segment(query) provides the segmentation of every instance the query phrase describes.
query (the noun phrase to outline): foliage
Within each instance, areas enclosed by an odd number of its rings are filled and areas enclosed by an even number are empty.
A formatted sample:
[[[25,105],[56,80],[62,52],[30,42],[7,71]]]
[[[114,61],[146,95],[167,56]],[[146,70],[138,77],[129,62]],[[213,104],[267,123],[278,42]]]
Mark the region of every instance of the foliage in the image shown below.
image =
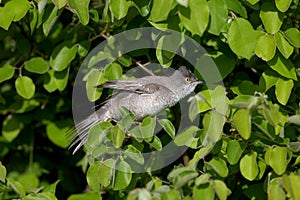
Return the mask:
[[[98,0],[55,0],[49,1],[5,0],[0,2],[0,50],[0,117],[2,133],[0,137],[0,199],[109,199],[261,199],[299,199],[300,181],[299,167],[300,159],[300,147],[299,128],[300,124],[299,99],[300,33],[299,26],[299,0],[248,0],[244,1],[234,0],[112,0],[108,1]],[[134,28],[150,26],[161,30],[172,29],[190,36],[205,48],[207,55],[214,60],[222,76],[224,85],[212,88],[200,87],[196,89],[197,94],[189,99],[189,110],[188,117],[192,121],[199,117],[201,122],[177,133],[178,106],[168,109],[166,118],[146,117],[138,127],[133,125],[133,114],[122,109],[122,120],[114,124],[105,121],[93,127],[90,131],[87,154],[82,151],[74,156],[68,149],[67,131],[73,124],[71,109],[72,90],[79,67],[89,52],[102,41],[109,40],[109,36]],[[137,60],[143,63],[158,62],[162,65],[176,67],[184,62],[169,51],[141,49],[124,55],[105,67],[104,72],[95,71],[86,78],[87,94],[89,101],[103,100],[109,94],[93,87],[107,80],[120,78],[124,72],[138,64]],[[154,150],[160,151],[171,140],[178,146],[188,146],[187,152],[170,165],[157,171],[148,168],[146,173],[135,174],[133,164],[142,165],[145,161],[142,153]],[[89,65],[93,65],[112,56],[100,52]],[[164,36],[159,43],[162,47],[167,43],[168,37]],[[152,135],[157,126],[162,128],[159,134]],[[162,164],[155,159],[151,163]],[[110,48],[115,48],[112,41]]]

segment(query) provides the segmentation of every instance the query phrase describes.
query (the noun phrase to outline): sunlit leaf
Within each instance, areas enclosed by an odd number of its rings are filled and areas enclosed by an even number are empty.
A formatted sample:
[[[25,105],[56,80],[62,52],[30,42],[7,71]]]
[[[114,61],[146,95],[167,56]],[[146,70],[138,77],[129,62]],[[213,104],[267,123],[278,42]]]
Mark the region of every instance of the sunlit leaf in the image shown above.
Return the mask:
[[[24,98],[27,99],[29,99],[33,97],[35,93],[35,89],[36,89],[35,85],[30,77],[26,76],[21,76],[23,77],[18,77],[15,82],[15,86],[18,94]]]
[[[293,88],[294,84],[293,80],[289,79],[283,79],[281,78],[277,80],[275,87],[275,92],[277,99],[282,105],[286,105],[288,101]]]
[[[273,36],[269,35],[263,35],[259,37],[257,41],[255,51],[256,55],[266,61],[267,61],[271,60],[274,56],[276,51],[276,44]]]
[[[242,18],[235,18],[231,23],[229,27],[228,34],[228,42],[230,47],[234,53],[240,56],[245,58],[250,59],[252,55],[253,55],[255,50],[257,37],[259,36],[259,32],[255,31],[249,21],[246,20]]]
[[[15,70],[11,65],[5,64],[4,66],[0,68],[0,83],[10,79],[13,77]]]
[[[189,0],[188,3],[188,7],[180,6],[179,7],[179,17],[181,22],[186,29],[190,31],[193,35],[195,34],[201,36],[202,36],[208,25],[209,21],[209,8],[208,4],[206,0]]]
[[[253,153],[247,154],[244,156],[242,158],[240,162],[240,169],[241,173],[246,179],[251,181],[255,179],[255,178],[258,174],[259,173],[258,169],[257,160],[256,162],[257,157],[257,153],[255,152],[251,152]]]
[[[79,17],[80,21],[83,25],[87,25],[89,21],[89,4],[90,0],[82,0],[80,1],[72,0],[67,1],[69,2],[70,7],[74,10],[76,15]]]
[[[240,109],[234,114],[233,118],[234,124],[237,130],[241,135],[246,140],[250,138],[251,134],[251,119],[250,110],[246,109]]]
[[[267,32],[271,34],[275,34],[280,28],[283,22],[283,14],[280,12],[278,12],[274,4],[270,2],[267,2],[262,4],[260,12],[260,17]]]

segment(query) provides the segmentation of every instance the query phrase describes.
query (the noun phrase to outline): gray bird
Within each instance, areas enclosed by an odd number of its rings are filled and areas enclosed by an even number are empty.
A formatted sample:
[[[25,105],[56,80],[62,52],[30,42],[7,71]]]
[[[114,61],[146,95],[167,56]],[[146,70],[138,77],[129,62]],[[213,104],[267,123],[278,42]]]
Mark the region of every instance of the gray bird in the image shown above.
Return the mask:
[[[105,102],[104,102],[102,107],[92,114],[87,118],[76,125],[77,133],[73,138],[70,147],[75,147],[73,154],[84,145],[88,138],[89,129],[100,122],[111,120],[120,120],[121,116],[118,110],[122,107],[126,108],[135,115],[135,120],[140,120],[147,116],[154,116],[166,108],[174,105],[193,91],[197,85],[203,83],[203,81],[198,80],[193,73],[184,66],[181,66],[178,70],[174,71],[170,76],[147,76],[131,80],[111,80],[99,86],[101,87],[115,89],[119,91],[114,94]]]

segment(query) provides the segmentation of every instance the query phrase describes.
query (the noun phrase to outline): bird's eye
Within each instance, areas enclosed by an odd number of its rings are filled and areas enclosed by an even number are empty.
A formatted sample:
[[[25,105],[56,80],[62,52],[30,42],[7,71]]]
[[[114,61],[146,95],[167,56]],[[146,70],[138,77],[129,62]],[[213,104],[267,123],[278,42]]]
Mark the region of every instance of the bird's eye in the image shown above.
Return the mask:
[[[186,82],[190,82],[190,78],[188,77],[186,77],[185,80]]]

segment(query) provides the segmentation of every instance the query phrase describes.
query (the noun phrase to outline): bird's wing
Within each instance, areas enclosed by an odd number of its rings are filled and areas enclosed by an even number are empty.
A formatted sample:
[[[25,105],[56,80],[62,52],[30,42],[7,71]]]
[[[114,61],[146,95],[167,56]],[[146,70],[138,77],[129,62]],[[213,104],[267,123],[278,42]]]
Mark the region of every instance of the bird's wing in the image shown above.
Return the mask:
[[[106,88],[108,88],[120,90],[128,91],[140,94],[150,94],[154,93],[159,90],[162,90],[171,92],[173,92],[164,86],[156,83],[141,83],[135,80],[110,80],[103,84],[97,87]]]

